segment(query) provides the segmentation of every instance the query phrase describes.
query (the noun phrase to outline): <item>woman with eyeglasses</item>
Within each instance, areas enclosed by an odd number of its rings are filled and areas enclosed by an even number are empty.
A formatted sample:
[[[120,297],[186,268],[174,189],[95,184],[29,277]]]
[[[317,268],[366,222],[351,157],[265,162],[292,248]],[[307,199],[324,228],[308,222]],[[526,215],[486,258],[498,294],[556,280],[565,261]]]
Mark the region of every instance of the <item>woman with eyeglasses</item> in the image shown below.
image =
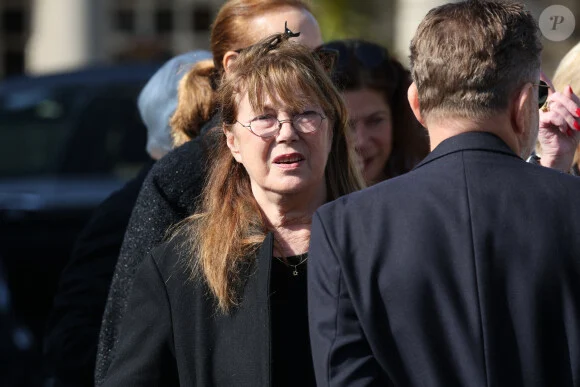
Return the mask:
[[[96,386],[101,385],[116,351],[120,325],[123,318],[136,271],[146,254],[163,240],[170,227],[195,212],[199,195],[202,188],[207,167],[214,160],[208,161],[208,149],[213,139],[205,134],[218,123],[216,91],[222,77],[241,49],[247,47],[272,34],[283,32],[285,24],[293,31],[299,31],[300,35],[290,39],[314,49],[322,44],[320,29],[306,2],[301,0],[227,0],[221,7],[212,25],[210,43],[213,60],[200,62],[183,76],[179,88],[177,108],[171,120],[171,125],[175,144],[184,144],[169,153],[153,166],[143,185],[133,211],[125,236],[111,285],[101,328],[95,375]]]
[[[411,83],[410,74],[399,62],[390,56],[387,49],[377,44],[357,39],[331,41],[322,47],[338,51],[338,59],[335,64],[333,77],[345,100],[350,118],[350,126],[356,140],[356,149],[359,155],[359,161],[366,183],[370,185],[408,172],[429,152],[427,134],[415,118],[407,101],[407,89]]]
[[[180,224],[170,241],[153,250],[144,260],[135,279],[115,358],[105,381],[104,386],[249,386],[315,386],[308,331],[306,289],[306,265],[312,215],[320,205],[361,188],[364,184],[356,163],[354,149],[349,143],[348,122],[345,105],[320,61],[307,47],[288,41],[289,33],[274,36],[242,51],[225,74],[217,91],[216,100],[220,107],[219,127],[211,132],[215,140],[210,156],[211,163],[197,211]]]

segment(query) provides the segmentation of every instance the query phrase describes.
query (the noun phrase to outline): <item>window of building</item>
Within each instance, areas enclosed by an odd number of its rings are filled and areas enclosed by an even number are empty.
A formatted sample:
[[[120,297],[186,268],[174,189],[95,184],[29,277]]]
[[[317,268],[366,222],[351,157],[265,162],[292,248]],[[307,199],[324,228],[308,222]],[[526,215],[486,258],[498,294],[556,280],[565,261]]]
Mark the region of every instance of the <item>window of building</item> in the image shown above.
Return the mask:
[[[172,31],[174,27],[173,24],[173,15],[171,9],[158,9],[155,13],[155,25],[157,33],[168,33]]]
[[[199,5],[194,8],[192,16],[192,29],[197,32],[208,31],[210,30],[212,19],[212,13],[208,5]]]
[[[131,10],[127,10],[123,9],[121,10],[117,10],[114,16],[116,30],[127,33],[131,33],[135,31],[135,13]]]
[[[24,33],[25,27],[25,14],[23,10],[17,9],[6,9],[2,11],[1,21],[2,31],[7,34],[20,34]]]

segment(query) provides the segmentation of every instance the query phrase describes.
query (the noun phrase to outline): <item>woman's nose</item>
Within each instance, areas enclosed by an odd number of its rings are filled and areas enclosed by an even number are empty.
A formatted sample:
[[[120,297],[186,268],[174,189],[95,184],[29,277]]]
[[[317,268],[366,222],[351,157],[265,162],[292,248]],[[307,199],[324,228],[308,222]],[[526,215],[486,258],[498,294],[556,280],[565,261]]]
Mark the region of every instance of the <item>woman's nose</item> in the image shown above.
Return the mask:
[[[360,152],[366,147],[368,140],[366,133],[362,125],[357,125],[357,126],[353,131],[354,141],[355,145],[355,149],[359,152]]]
[[[278,142],[287,141],[293,141],[298,139],[298,135],[293,123],[292,119],[287,119],[281,120],[279,122],[280,127],[276,138]]]

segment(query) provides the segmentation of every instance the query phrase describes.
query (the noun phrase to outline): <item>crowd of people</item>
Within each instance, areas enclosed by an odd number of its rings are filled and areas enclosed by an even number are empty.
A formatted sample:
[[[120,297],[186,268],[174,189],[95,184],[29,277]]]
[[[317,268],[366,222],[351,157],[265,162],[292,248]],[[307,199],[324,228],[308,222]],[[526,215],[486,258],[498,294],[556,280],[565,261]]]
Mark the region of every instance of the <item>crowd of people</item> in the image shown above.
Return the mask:
[[[521,3],[498,0],[465,0],[433,8],[421,22],[410,45],[411,69],[407,69],[382,46],[359,38],[323,42],[318,23],[304,0],[227,0],[211,25],[210,52],[194,51],[177,56],[161,67],[141,92],[137,105],[148,131],[150,161],[136,178],[101,204],[86,227],[61,278],[44,343],[44,364],[48,386],[85,386],[579,386],[580,380],[580,227],[580,100],[574,91],[580,89],[580,43],[563,59],[552,80],[541,72],[541,46],[537,24]]]

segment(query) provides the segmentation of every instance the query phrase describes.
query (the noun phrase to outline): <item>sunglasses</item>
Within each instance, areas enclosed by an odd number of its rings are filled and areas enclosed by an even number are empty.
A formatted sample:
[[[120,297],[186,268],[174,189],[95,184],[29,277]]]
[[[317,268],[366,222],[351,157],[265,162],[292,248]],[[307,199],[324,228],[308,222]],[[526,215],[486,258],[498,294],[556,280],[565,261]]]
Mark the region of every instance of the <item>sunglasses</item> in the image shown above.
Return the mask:
[[[545,82],[541,80],[540,80],[538,84],[533,84],[537,86],[538,86],[538,105],[540,109],[546,104],[548,96],[549,96],[550,86]]]

